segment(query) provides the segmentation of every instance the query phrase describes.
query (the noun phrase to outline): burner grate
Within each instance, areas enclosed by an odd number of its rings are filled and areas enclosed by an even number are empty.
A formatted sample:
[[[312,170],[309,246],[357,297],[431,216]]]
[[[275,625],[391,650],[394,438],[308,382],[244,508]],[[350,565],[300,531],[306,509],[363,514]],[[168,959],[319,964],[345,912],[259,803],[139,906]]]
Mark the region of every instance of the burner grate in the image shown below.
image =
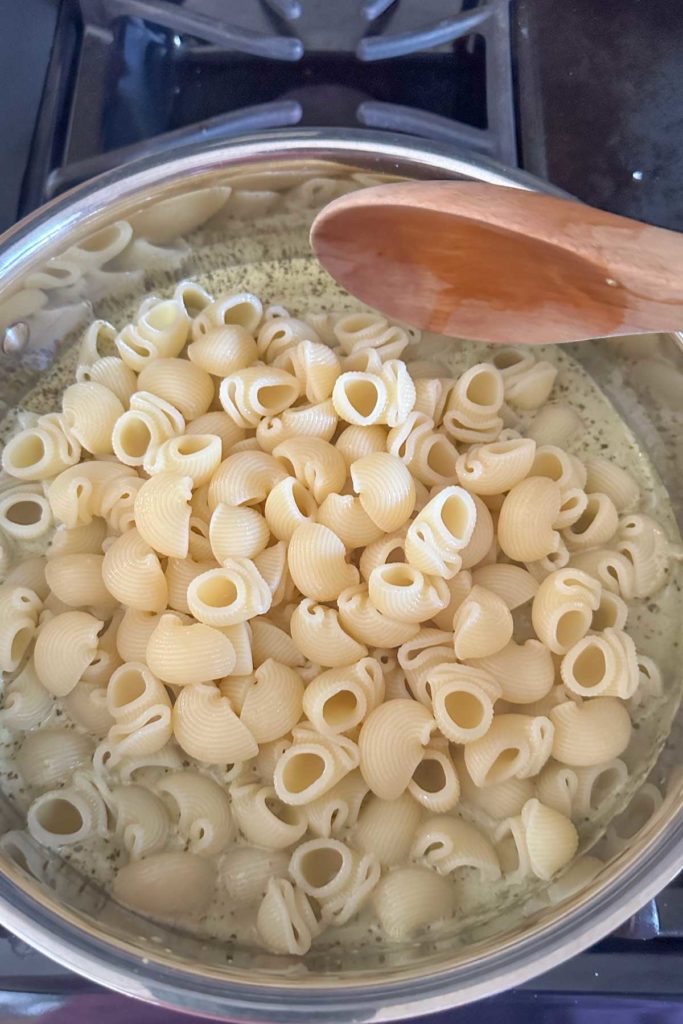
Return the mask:
[[[255,131],[297,125],[381,128],[447,142],[513,165],[517,163],[510,46],[509,0],[395,0],[256,0],[230,4],[222,0],[64,0],[22,196],[21,213],[90,177],[129,161],[205,140],[218,141]]]

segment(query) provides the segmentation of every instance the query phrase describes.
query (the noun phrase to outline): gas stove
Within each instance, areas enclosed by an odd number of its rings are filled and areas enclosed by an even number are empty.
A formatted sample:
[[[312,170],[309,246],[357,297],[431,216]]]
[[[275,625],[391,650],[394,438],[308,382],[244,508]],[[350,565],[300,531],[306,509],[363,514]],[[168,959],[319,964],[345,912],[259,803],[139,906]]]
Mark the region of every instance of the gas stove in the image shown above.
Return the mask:
[[[0,228],[81,181],[135,159],[197,142],[220,141],[253,132],[296,125],[382,129],[440,141],[536,173],[595,205],[667,226],[683,229],[683,134],[683,93],[675,86],[683,54],[683,7],[668,0],[512,0],[196,0],[54,0],[25,0],[3,16],[32,44],[31,18],[57,16],[38,68],[45,85],[30,108],[31,89],[22,90],[20,63],[6,105],[24,101],[10,152],[17,189],[8,184],[0,211]],[[679,879],[607,940],[517,990],[441,1017],[468,1023],[486,1012],[528,1022],[606,1008],[623,1020],[683,1002],[683,885]],[[0,1024],[27,1019],[45,1022],[101,1021],[178,1022],[184,1019],[104,991],[41,956],[0,929]],[[0,38],[0,66],[7,68],[11,55]],[[36,80],[36,62],[26,70]]]

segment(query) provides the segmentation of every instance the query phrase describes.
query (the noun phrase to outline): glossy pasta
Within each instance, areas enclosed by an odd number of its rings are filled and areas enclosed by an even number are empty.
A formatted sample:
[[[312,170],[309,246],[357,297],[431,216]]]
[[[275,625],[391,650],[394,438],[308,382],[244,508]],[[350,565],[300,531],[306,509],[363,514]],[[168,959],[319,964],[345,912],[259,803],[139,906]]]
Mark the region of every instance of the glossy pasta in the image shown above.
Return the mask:
[[[438,921],[479,909],[477,887],[506,887],[534,879],[558,894],[573,869],[592,878],[594,857],[574,861],[584,823],[606,822],[637,771],[636,725],[668,694],[666,676],[639,647],[647,606],[630,611],[628,602],[651,597],[666,583],[675,550],[661,526],[640,508],[640,483],[609,457],[594,454],[566,386],[563,357],[538,358],[530,348],[497,348],[451,377],[438,341],[371,312],[308,312],[297,304],[270,304],[248,291],[213,296],[198,283],[183,280],[170,298],[149,296],[124,326],[97,320],[86,330],[75,378],[52,413],[18,412],[0,476],[0,667],[5,674],[0,720],[15,747],[31,839],[83,864],[89,850],[111,850],[112,894],[129,908],[191,928],[220,920],[272,953],[302,957],[328,928],[371,926],[389,940],[420,939]],[[266,170],[249,186],[206,191],[197,210],[174,200],[166,213],[194,225],[208,211],[230,220],[272,205],[286,219],[295,195],[309,203],[346,190],[340,179],[315,176],[291,189]],[[92,264],[116,257],[125,276],[134,246],[156,264],[183,256],[167,225],[145,211],[135,217],[152,233],[134,242],[127,221],[95,242]],[[608,827],[607,843],[619,849],[658,802],[647,787],[624,818]]]

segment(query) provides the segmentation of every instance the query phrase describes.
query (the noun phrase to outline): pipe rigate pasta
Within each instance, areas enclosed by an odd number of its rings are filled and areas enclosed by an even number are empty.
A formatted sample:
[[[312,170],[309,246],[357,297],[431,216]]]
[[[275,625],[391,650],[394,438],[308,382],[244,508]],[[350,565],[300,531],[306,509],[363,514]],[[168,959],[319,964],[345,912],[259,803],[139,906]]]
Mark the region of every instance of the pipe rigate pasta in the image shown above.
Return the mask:
[[[131,472],[128,467],[111,462],[99,461],[91,461],[72,466],[61,472],[49,484],[47,494],[55,521],[60,522],[70,528],[90,524],[93,518],[100,515],[102,511],[102,498],[107,486],[118,479],[130,477]]]
[[[397,653],[398,662],[405,675],[410,690],[413,696],[427,707],[431,707],[431,696],[427,685],[430,674],[436,667],[456,662],[452,632],[426,627],[422,627],[413,639],[402,644]]]
[[[300,394],[302,386],[295,376],[275,367],[255,366],[232,373],[221,381],[219,392],[220,403],[225,411],[238,426],[245,428],[256,427],[261,419],[266,416],[276,416],[295,403]]]
[[[154,452],[155,448],[170,438],[182,434],[186,422],[178,409],[158,395],[140,390],[132,395],[128,410],[121,415],[114,425],[112,433],[112,444],[114,453],[119,461],[130,466],[142,466],[149,453]]]
[[[289,570],[294,584],[303,595],[319,602],[336,600],[344,589],[357,585],[360,577],[358,569],[346,561],[346,550],[344,545],[334,532],[326,526],[314,522],[302,524],[296,528],[290,540],[287,555]]]
[[[337,449],[343,456],[348,467],[363,456],[387,450],[388,437],[387,430],[383,425],[376,425],[368,426],[348,425],[337,438],[335,445]]]
[[[250,366],[257,358],[256,342],[251,334],[243,327],[235,324],[212,328],[189,344],[187,352],[188,358],[198,367],[215,376],[224,377]]]
[[[511,611],[531,601],[537,592],[539,584],[528,571],[518,566],[503,563],[478,566],[472,573],[472,583],[485,588],[501,597]]]
[[[293,743],[279,758],[274,771],[273,783],[277,796],[286,804],[297,806],[304,805],[328,792],[343,777],[359,765],[360,754],[357,744],[341,734],[334,735],[318,733],[311,725],[303,724],[293,729]]]
[[[399,864],[407,859],[415,830],[422,813],[419,805],[407,792],[395,799],[387,800],[371,794],[364,802],[353,832],[353,842],[361,851],[374,854],[383,866],[391,866]]]
[[[274,486],[288,475],[280,463],[271,455],[264,452],[246,451],[235,453],[224,460],[214,474],[209,486],[209,507],[212,513],[220,502],[231,506],[244,505],[257,505],[264,501]]]
[[[577,412],[567,402],[554,402],[545,405],[540,408],[526,432],[527,436],[533,439],[540,445],[563,446],[583,428],[583,422]]]
[[[194,433],[196,434],[172,437],[147,454],[143,463],[145,471],[151,475],[166,471],[173,471],[192,478],[193,486],[196,487],[208,482],[220,463],[222,456],[222,445],[220,437],[214,435]]]
[[[272,451],[275,458],[311,492],[316,503],[320,504],[330,493],[339,492],[343,487],[347,476],[346,464],[343,458],[333,445],[318,438],[303,438],[299,437],[282,442]]]
[[[168,851],[154,854],[138,861],[133,861],[119,869],[113,883],[113,894],[119,902],[135,911],[158,917],[187,913],[201,913],[208,908],[213,894],[215,882],[215,866],[208,860],[188,852]]]
[[[222,296],[209,303],[194,319],[192,325],[192,336],[193,340],[203,337],[210,331],[218,327],[236,325],[242,327],[251,334],[255,333],[263,317],[263,305],[260,299],[252,293],[245,291]]]
[[[96,656],[98,644],[98,635],[104,624],[92,615],[81,611],[71,611],[52,617],[41,625],[34,649],[34,664],[37,676],[48,691],[58,697],[65,696],[74,688]]]
[[[614,549],[632,562],[634,573],[633,596],[637,598],[646,598],[657,592],[665,582],[670,562],[671,553],[666,536],[661,528],[651,517],[641,514],[633,514],[621,517],[616,535],[612,542]]]
[[[295,955],[302,955],[309,950],[313,939],[322,929],[304,892],[285,879],[270,879],[265,896],[259,907],[256,922],[257,931],[267,949],[277,953]]]
[[[163,681],[173,685],[186,686],[222,678],[230,673],[235,665],[236,657],[232,643],[221,631],[203,623],[197,622],[186,625],[177,614],[163,614],[149,637],[146,652],[146,660],[151,670]]]
[[[190,853],[202,856],[211,857],[222,852],[233,840],[235,833],[228,796],[222,787],[213,779],[196,771],[186,770],[164,775],[155,785],[155,792],[160,795],[177,827],[179,835]]]
[[[572,860],[578,847],[579,838],[574,826],[567,816],[533,798],[524,805],[518,819],[501,823],[495,833],[496,843],[504,873],[520,879],[530,874],[547,882],[563,867]]]
[[[640,493],[638,485],[628,472],[609,460],[598,456],[593,456],[586,460],[587,477],[585,486],[588,493],[600,493],[606,495],[619,513],[632,511],[638,503]]]
[[[252,735],[233,710],[229,700],[212,684],[202,683],[183,687],[173,708],[172,717],[173,734],[177,742],[186,753],[203,763],[222,765],[245,760],[255,756],[258,751],[258,746]]]
[[[38,418],[36,424],[20,431],[7,441],[2,453],[2,469],[11,476],[28,481],[48,480],[78,462],[81,456],[81,446],[73,435],[61,414],[48,414]]]
[[[340,345],[341,349],[347,356],[368,349],[373,349],[383,361],[390,359],[398,359],[411,341],[406,330],[398,325],[390,323],[387,319],[376,313],[357,312],[342,316],[334,324],[334,334]]]
[[[286,852],[263,849],[253,846],[233,846],[221,858],[219,868],[219,883],[233,903],[241,907],[254,905],[263,899],[270,879],[286,878],[288,870],[289,858]]]
[[[50,720],[55,709],[54,700],[39,681],[32,662],[28,661],[19,674],[5,686],[3,705],[0,709],[0,724],[12,731],[28,731],[46,723]]]
[[[114,723],[113,719],[108,710],[106,699],[106,687],[81,681],[76,686],[66,697],[62,699],[64,708],[71,719],[85,730],[99,739],[103,738]]]
[[[266,498],[264,513],[267,528],[278,540],[289,542],[297,528],[305,523],[313,522],[316,518],[318,507],[314,497],[301,482],[294,477],[288,476],[275,485]],[[327,524],[333,529],[332,524]]]
[[[167,591],[165,604],[169,609],[189,615],[190,610],[187,598],[188,585],[198,576],[217,566],[213,559],[205,562],[195,562],[192,558],[182,559],[168,558],[166,565],[166,571],[164,575]]]
[[[190,323],[187,313],[183,305],[174,299],[160,301],[153,299],[141,309],[135,322],[125,326],[115,339],[115,345],[122,360],[133,370],[139,373],[149,363],[155,360],[178,356],[187,341]]]
[[[324,500],[317,511],[316,518],[317,522],[330,528],[340,539],[347,548],[351,549],[373,544],[383,536],[382,530],[373,522],[364,509],[359,498],[354,495],[331,493]]]
[[[458,457],[456,468],[457,476],[460,484],[471,492],[483,495],[494,495],[506,492],[526,477],[532,469],[536,448],[535,442],[530,439],[520,438],[511,440],[475,445]]]
[[[532,638],[521,644],[511,641],[497,652],[485,657],[476,659],[474,665],[490,674],[500,685],[502,699],[513,704],[525,704],[542,699],[550,692],[555,680],[555,667],[551,653],[542,643]]]
[[[67,428],[85,450],[94,455],[112,453],[112,430],[117,420],[124,412],[124,407],[119,398],[104,385],[94,382],[73,384],[65,390],[62,399],[62,411]]]
[[[27,812],[27,828],[30,835],[43,846],[54,848],[78,844],[107,834],[107,816],[106,807],[100,795],[94,787],[89,785],[74,783],[61,789],[45,792],[38,796],[31,804]]]
[[[342,778],[337,784],[316,800],[311,801],[304,808],[309,830],[315,835],[327,838],[355,825],[357,821],[369,789],[358,770],[354,770]]]
[[[443,489],[431,499],[417,515],[407,530],[405,544],[406,560],[422,572],[448,579],[457,574],[462,564],[461,552],[471,541],[475,528],[477,516],[477,508],[471,495],[460,486],[451,486]]]
[[[254,671],[254,678],[247,690],[240,711],[240,718],[258,744],[267,743],[285,736],[297,723],[301,717],[304,694],[304,686],[301,677],[296,670],[269,658]]]
[[[194,578],[188,585],[187,598],[190,611],[198,621],[208,626],[221,627],[231,626],[246,621],[254,616],[267,612],[271,604],[271,594],[267,584],[252,561],[246,558],[226,558],[222,567],[210,569]]]
[[[583,550],[604,545],[610,541],[616,532],[618,524],[618,513],[610,498],[603,494],[597,493],[588,493],[587,497],[586,506],[577,519],[573,523],[562,530],[562,536],[569,550]]]
[[[298,380],[309,403],[319,403],[330,398],[337,378],[342,373],[338,356],[325,344],[305,338],[294,346],[288,349],[273,361],[275,366],[286,369]]]
[[[600,696],[579,704],[571,700],[560,704],[548,712],[554,727],[552,754],[557,761],[573,767],[589,766],[618,758],[625,750],[631,737],[632,727],[628,711],[619,699],[609,696]]]
[[[367,584],[363,583],[345,589],[338,595],[337,602],[340,622],[345,631],[358,641],[371,647],[386,644],[392,647],[398,646],[414,637],[419,629],[418,623],[406,622],[395,619],[380,613],[370,600]]]
[[[422,758],[436,724],[429,710],[417,701],[395,700],[380,705],[369,714],[362,725],[359,737],[360,766],[363,777],[372,791],[379,797],[389,800],[397,798],[406,790],[414,772]]]
[[[167,812],[161,800],[147,789],[139,785],[119,785],[110,790],[109,808],[114,818],[114,834],[120,839],[132,862],[140,860],[164,849],[169,835],[171,823]]]
[[[624,631],[608,627],[602,633],[585,637],[572,646],[562,659],[560,667],[561,677],[567,691],[581,697],[615,696],[625,700],[633,696],[638,686],[639,676],[636,649],[633,641]]]
[[[309,721],[320,733],[332,735],[349,732],[361,723],[373,709],[381,703],[384,697],[384,679],[381,667],[375,659],[367,657],[353,665],[343,668],[330,669],[316,676],[308,685],[303,693],[303,711]]]
[[[192,494],[192,478],[176,472],[167,471],[156,474],[146,481],[137,493],[134,506],[136,526],[143,539],[159,554],[181,558],[187,557],[189,548],[189,522],[191,514],[190,501]]]
[[[419,825],[416,831],[411,851],[412,856],[418,860],[423,859],[426,865],[434,869],[442,876],[462,868],[471,868],[477,871],[482,882],[494,882],[500,878],[501,873],[497,855],[492,844],[482,832],[466,821],[449,815],[439,815],[427,819]]]
[[[532,562],[556,551],[561,538],[554,528],[562,500],[560,488],[554,481],[544,477],[532,476],[521,481],[509,491],[501,507],[498,523],[498,541],[505,554],[514,561]]]
[[[409,471],[399,459],[387,453],[374,453],[362,457],[350,466],[350,474],[354,490],[358,494],[362,506],[372,521],[385,532],[392,532],[403,526],[410,516],[415,506],[416,497],[415,484]]]
[[[373,904],[384,933],[393,940],[400,940],[408,937],[424,926],[451,916],[455,908],[455,890],[444,878],[427,868],[412,866],[398,869],[384,876],[375,889],[373,896]]]
[[[399,621],[410,623],[418,623],[426,621],[446,606],[450,595],[445,581],[438,577],[426,576],[412,565],[397,562],[378,566],[370,574],[368,581],[369,598],[372,603],[382,614]]]
[[[513,619],[508,607],[501,597],[481,586],[475,584],[457,610],[453,619],[454,647],[456,658],[461,661],[472,659],[484,658],[501,650],[511,640],[513,632]]]
[[[332,397],[333,406],[338,417],[352,426],[369,427],[385,423],[384,414],[388,401],[388,392],[386,382],[377,374],[359,370],[348,370],[340,375],[335,382]]]
[[[532,603],[532,623],[538,638],[555,654],[566,654],[570,647],[583,637],[591,627],[593,614],[599,608],[601,587],[597,581],[581,570],[568,568],[552,573],[542,581]]]
[[[305,808],[283,803],[278,797],[273,787],[269,785],[262,786],[258,783],[234,784],[231,789],[232,811],[237,825],[248,841],[271,850],[284,850],[294,845],[303,836],[307,828]]]
[[[104,556],[100,554],[70,554],[54,557],[47,563],[45,573],[47,582],[53,594],[65,604],[74,607],[95,606],[112,610],[116,606],[118,599],[110,593],[104,578]]]
[[[450,810],[458,803],[460,795],[459,779],[453,762],[447,750],[427,746],[406,790],[419,804],[432,813],[442,813]]]
[[[270,454],[279,443],[297,437],[316,437],[325,441],[331,441],[338,425],[338,417],[331,398],[321,403],[310,405],[299,405],[285,409],[279,416],[262,418],[256,429],[256,439],[260,448]]]
[[[100,359],[96,359],[89,365],[80,365],[76,372],[76,379],[79,384],[95,383],[107,388],[115,394],[124,408],[128,409],[128,403],[137,386],[137,375],[120,359],[115,355],[107,355]]]
[[[23,739],[17,755],[17,768],[24,782],[32,788],[47,789],[71,778],[74,772],[87,766],[92,760],[94,743],[90,738],[73,730],[57,727],[48,727],[27,733]]]
[[[335,609],[316,603],[305,597],[293,611],[290,623],[291,636],[298,648],[311,661],[329,668],[352,664],[367,655],[367,647],[357,641],[342,628],[338,613]]]
[[[486,734],[493,720],[494,703],[501,695],[501,687],[492,675],[481,669],[458,664],[441,664],[428,671],[426,679],[426,688],[431,698],[432,710],[439,730],[447,739],[460,744],[470,743]]]
[[[42,608],[42,602],[36,593],[29,588],[5,583],[0,589],[0,669],[4,672],[12,672],[17,669],[36,633],[38,618]]]
[[[555,730],[551,712],[551,718],[518,714],[496,714],[488,731],[480,738],[466,745],[464,755],[466,767],[476,785],[484,787],[515,777],[521,779],[531,777],[539,772],[552,753],[556,756],[553,741]]]

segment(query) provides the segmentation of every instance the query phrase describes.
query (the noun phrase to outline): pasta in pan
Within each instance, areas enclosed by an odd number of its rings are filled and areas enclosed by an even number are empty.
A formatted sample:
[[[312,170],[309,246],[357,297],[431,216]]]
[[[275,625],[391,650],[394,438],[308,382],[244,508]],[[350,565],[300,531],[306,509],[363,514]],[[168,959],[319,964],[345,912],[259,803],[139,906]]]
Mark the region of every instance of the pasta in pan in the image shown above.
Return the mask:
[[[61,411],[16,413],[0,476],[0,667],[4,674],[0,723],[11,738],[31,838],[83,866],[92,850],[108,849],[113,894],[125,906],[195,930],[229,927],[269,951],[297,957],[368,923],[388,940],[419,939],[441,919],[467,920],[523,884],[533,899],[546,882],[558,893],[598,824],[607,824],[621,793],[640,785],[641,723],[661,709],[671,687],[650,655],[647,604],[668,580],[678,550],[640,502],[647,469],[595,445],[592,410],[575,411],[565,356],[540,358],[530,349],[445,346],[372,312],[305,312],[285,293],[270,304],[248,291],[213,296],[200,284],[184,280],[170,298],[148,297],[124,326],[97,321],[86,331],[74,382],[61,392]],[[291,199],[265,169],[257,185],[218,197],[228,224],[267,204],[287,214]],[[305,201],[344,190],[335,178],[313,178],[298,188]],[[153,222],[149,259],[163,258],[165,226]],[[98,240],[97,259],[126,234]],[[625,841],[613,826],[610,843]]]

